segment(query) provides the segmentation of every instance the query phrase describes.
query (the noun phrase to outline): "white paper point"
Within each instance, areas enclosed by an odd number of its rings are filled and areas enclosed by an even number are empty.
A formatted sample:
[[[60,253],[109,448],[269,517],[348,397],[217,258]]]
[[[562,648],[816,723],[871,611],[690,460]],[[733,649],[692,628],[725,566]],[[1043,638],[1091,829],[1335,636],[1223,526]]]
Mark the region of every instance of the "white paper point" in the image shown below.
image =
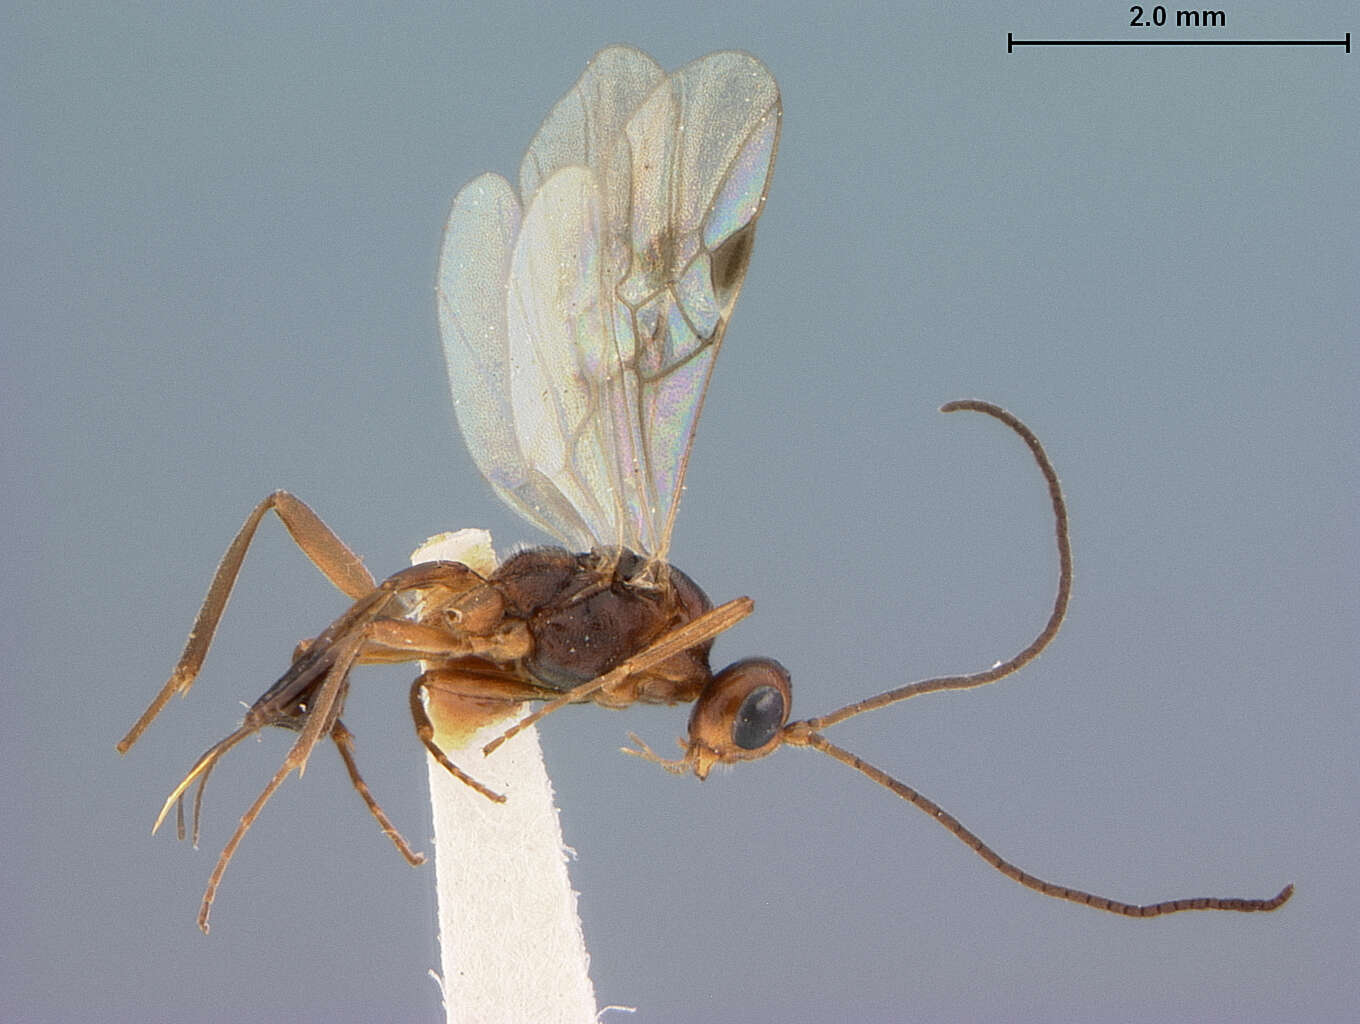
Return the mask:
[[[462,750],[443,747],[457,765],[508,800],[495,804],[456,779],[427,755],[434,824],[443,994],[449,1024],[495,1024],[520,1021],[547,1024],[592,1024],[597,1016],[594,992],[588,973],[589,960],[567,870],[567,856],[536,729],[529,728],[486,758],[480,748],[505,730],[504,722],[479,731]],[[445,559],[462,562],[485,574],[496,565],[489,533],[479,529],[435,536],[413,554],[412,563]]]

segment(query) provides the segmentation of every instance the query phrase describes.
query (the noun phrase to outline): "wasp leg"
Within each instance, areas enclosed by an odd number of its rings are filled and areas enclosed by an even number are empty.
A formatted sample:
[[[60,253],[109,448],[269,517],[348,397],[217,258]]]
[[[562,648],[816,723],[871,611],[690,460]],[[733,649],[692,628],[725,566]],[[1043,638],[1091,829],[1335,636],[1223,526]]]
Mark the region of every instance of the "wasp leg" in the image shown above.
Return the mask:
[[[543,700],[550,691],[515,674],[513,670],[489,660],[472,658],[443,665],[425,672],[412,684],[409,695],[411,712],[418,738],[437,762],[455,777],[495,802],[503,802],[505,798],[471,779],[452,762],[441,743],[463,748],[478,730],[501,720],[514,717],[526,701]]]
[[[253,509],[229,546],[215,572],[179,660],[164,687],[115,748],[125,754],[174,694],[185,694],[196,679],[239,573],[244,557],[262,517],[271,509],[275,512],[299,547],[333,585],[352,598],[358,599],[375,587],[375,581],[361,561],[306,504],[285,491],[275,491]]]
[[[236,829],[220,855],[206,889],[198,917],[198,925],[206,935],[209,931],[209,918],[212,904],[226,869],[242,839],[266,804],[294,767],[287,758],[282,766],[242,817]]]
[[[678,654],[708,640],[729,629],[753,612],[754,604],[750,598],[742,597],[728,602],[701,615],[657,640],[651,647],[628,659],[610,671],[555,698],[522,719],[484,747],[483,753],[489,755],[502,744],[547,715],[571,703],[581,702],[624,681],[633,674],[644,672]]]
[[[354,735],[337,719],[331,731],[331,736],[344,762],[354,787],[383,831],[412,866],[423,864],[425,860],[424,855],[413,850],[376,801],[359,771],[353,757]]]
[[[245,726],[279,725],[302,733],[290,754],[301,776],[314,745],[330,731],[342,708],[352,665],[364,661],[407,661],[446,656],[451,648],[464,654],[468,645],[459,627],[438,628],[384,616],[391,605],[416,600],[430,607],[442,622],[450,621],[439,610],[470,588],[482,586],[480,577],[462,564],[433,562],[403,570],[370,589],[314,640],[303,646],[286,673],[252,705],[245,718]]]
[[[482,635],[466,632],[456,626],[438,626],[395,619],[379,619],[370,624],[368,641],[360,659],[364,663],[387,663],[417,660],[442,661],[472,657],[485,658],[498,663],[510,663],[527,656],[532,649],[532,641],[524,623],[514,619],[492,632]]]
[[[505,801],[504,795],[494,792],[457,767],[435,740],[435,728],[426,707],[425,698],[426,682],[423,676],[414,681],[409,691],[409,705],[417,736],[430,755],[453,776],[494,802],[501,803]],[[510,703],[505,706],[505,714],[512,714],[518,703]]]
[[[204,753],[167,799],[152,830],[158,829],[173,803],[177,808],[177,832],[184,837],[182,800],[186,792],[196,781],[199,787],[194,802],[193,841],[197,844],[203,787],[216,762],[243,739],[268,726],[277,726],[301,733],[284,763],[302,772],[317,740],[329,733],[340,750],[355,784],[386,832],[390,825],[367,791],[350,757],[352,735],[338,721],[348,689],[348,675],[356,661],[389,661],[448,656],[451,649],[466,654],[466,646],[456,634],[400,620],[377,619],[364,621],[364,616],[379,612],[398,585],[390,580],[372,590],[300,653],[286,673],[251,707],[242,726]],[[438,577],[439,565],[429,564],[417,575],[408,570],[402,583],[414,578],[426,583]]]
[[[196,766],[172,796],[177,799],[195,776],[205,774],[226,749],[243,738],[237,734],[252,732],[271,724],[299,730],[300,734],[275,775],[245,813],[220,855],[206,888],[198,920],[203,933],[208,933],[211,907],[225,872],[238,846],[276,790],[294,769],[302,776],[311,752],[320,736],[332,733],[338,720],[348,688],[348,675],[358,655],[364,637],[361,632],[338,645],[332,661],[315,689],[315,700],[301,714],[281,707],[271,716],[258,704],[247,717],[247,724],[210,752],[211,757],[201,771]]]

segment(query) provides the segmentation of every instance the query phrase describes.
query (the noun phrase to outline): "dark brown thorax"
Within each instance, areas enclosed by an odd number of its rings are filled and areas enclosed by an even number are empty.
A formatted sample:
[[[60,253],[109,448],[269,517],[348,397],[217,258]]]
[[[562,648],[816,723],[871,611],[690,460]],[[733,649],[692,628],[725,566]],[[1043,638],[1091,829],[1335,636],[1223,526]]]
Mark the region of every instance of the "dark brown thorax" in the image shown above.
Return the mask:
[[[601,676],[650,645],[659,638],[714,607],[702,590],[685,574],[672,566],[650,564],[631,550],[601,549],[576,555],[561,548],[541,547],[520,552],[506,561],[487,581],[505,597],[505,615],[526,621],[534,645],[524,667],[544,687],[564,691]],[[710,640],[673,657],[645,673],[632,676],[618,688],[596,695],[595,701],[606,706],[626,706],[637,701],[666,704],[693,701],[712,677],[708,659]]]

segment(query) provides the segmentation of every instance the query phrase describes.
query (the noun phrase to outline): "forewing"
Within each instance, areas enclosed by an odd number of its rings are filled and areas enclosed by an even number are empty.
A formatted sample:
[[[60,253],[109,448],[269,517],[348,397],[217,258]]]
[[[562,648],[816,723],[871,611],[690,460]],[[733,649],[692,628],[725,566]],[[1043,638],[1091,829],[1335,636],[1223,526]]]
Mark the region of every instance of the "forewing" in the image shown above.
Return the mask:
[[[620,472],[634,476],[633,489],[648,496],[636,505],[638,548],[665,557],[691,446],[711,372],[746,271],[777,148],[781,111],[777,86],[763,64],[745,53],[719,52],[700,59],[672,74],[630,119],[627,131],[632,164],[630,246],[634,261],[615,293],[621,359],[636,385],[636,407],[626,411],[640,442],[641,462],[620,461]],[[617,438],[625,409],[612,416]],[[624,442],[617,450],[631,452]]]

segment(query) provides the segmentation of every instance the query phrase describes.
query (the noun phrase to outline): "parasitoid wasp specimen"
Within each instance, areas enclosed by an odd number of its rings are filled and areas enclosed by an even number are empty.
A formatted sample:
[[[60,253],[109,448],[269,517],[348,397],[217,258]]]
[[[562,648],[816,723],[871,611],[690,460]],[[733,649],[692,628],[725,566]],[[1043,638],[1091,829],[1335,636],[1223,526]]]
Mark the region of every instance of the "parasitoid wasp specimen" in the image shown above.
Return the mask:
[[[183,800],[196,782],[192,832],[196,841],[204,784],[225,752],[269,725],[299,733],[283,764],[245,814],[218,859],[198,914],[204,932],[219,884],[239,843],[290,771],[302,771],[318,741],[331,738],[368,810],[410,863],[422,862],[374,800],[353,759],[352,736],[341,720],[353,667],[366,663],[423,661],[427,667],[409,689],[410,708],[419,740],[444,769],[494,802],[504,800],[455,764],[436,742],[432,714],[460,716],[467,729],[513,715],[523,702],[546,702],[484,749],[488,753],[512,734],[566,704],[694,703],[681,758],[664,760],[634,736],[635,754],[674,772],[706,777],[714,765],[762,758],[784,745],[814,748],[863,774],[929,814],[1001,873],[1039,893],[1130,916],[1147,917],[1187,910],[1271,911],[1290,899],[1292,885],[1268,899],[1193,898],[1132,905],[1041,880],[1012,865],[933,801],[823,737],[823,730],[856,715],[929,692],[976,687],[1003,679],[1034,659],[1054,639],[1067,608],[1072,570],[1065,504],[1056,474],[1034,433],[1012,415],[989,402],[951,401],[942,411],[972,410],[998,419],[1025,441],[1048,485],[1059,556],[1059,586],[1049,619],[1028,647],[986,671],[914,682],[812,719],[790,722],[791,683],[786,669],[771,658],[747,658],[713,674],[708,661],[713,639],[753,611],[747,597],[715,606],[693,580],[667,560],[682,484],[708,382],[747,269],[777,150],[782,106],[774,79],[758,60],[738,52],[715,52],[669,74],[636,49],[616,45],[600,52],[544,121],[521,163],[518,190],[498,174],[483,174],[458,192],[445,230],[436,292],[456,418],[479,469],[506,504],[565,546],[522,550],[485,576],[456,561],[418,563],[377,583],[356,555],[301,500],[279,490],[255,506],[219,564],[179,661],[162,690],[116,748],[126,752],[174,694],[186,694],[199,672],[254,534],[264,514],[274,511],[301,549],[354,604],[320,634],[299,647],[287,672],[250,707],[241,726],[206,752],[167,798],[156,828],[174,806],[184,836]]]

